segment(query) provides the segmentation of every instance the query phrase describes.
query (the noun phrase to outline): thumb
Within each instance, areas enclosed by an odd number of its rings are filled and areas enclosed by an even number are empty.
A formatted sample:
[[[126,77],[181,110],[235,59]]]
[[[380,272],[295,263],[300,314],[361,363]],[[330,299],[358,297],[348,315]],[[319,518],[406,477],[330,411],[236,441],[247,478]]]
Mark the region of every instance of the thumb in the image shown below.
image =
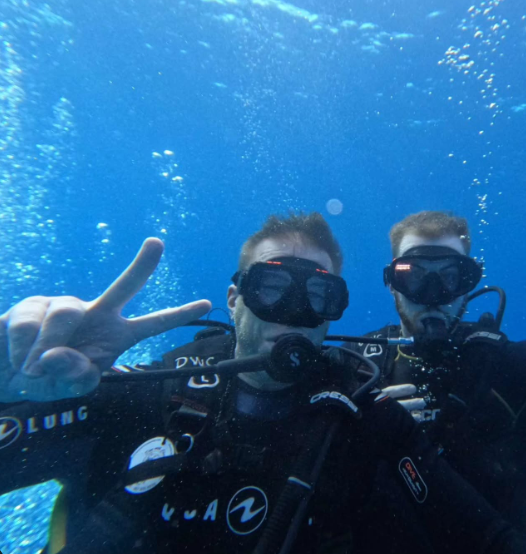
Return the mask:
[[[45,352],[38,361],[27,368],[29,374],[36,377],[33,381],[41,381],[44,388],[43,393],[54,399],[75,397],[87,394],[96,388],[100,380],[100,371],[87,356],[73,349],[65,347],[56,347]]]

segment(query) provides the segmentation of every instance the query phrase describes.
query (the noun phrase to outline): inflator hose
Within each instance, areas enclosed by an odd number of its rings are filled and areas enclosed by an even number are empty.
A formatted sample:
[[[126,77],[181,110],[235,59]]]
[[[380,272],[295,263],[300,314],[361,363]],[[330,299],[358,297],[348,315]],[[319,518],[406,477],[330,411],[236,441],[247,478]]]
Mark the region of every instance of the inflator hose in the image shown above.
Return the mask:
[[[336,412],[317,419],[314,429],[308,434],[303,449],[299,455],[295,465],[279,498],[253,554],[287,554],[292,546],[302,521],[304,512],[313,493],[319,475],[342,416]]]

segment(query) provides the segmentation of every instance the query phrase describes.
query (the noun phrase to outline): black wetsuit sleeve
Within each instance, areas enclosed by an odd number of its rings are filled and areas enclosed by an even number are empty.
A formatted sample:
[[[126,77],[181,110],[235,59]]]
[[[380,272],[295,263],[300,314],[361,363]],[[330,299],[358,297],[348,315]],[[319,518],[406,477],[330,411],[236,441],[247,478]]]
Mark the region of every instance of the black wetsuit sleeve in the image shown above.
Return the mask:
[[[432,450],[423,455],[404,457],[398,463],[396,470],[408,488],[418,512],[422,518],[433,543],[441,553],[484,554],[517,554],[526,552],[526,536],[516,530],[495,511],[475,489],[449,466],[445,460],[436,455]],[[417,482],[426,490],[425,498],[418,498],[413,494],[412,487]]]
[[[103,382],[94,393],[78,398],[52,402],[24,402],[9,404],[0,404],[0,465],[3,477],[0,481],[0,494],[53,479],[57,479],[64,484],[86,480],[93,471],[91,467],[93,452],[98,451],[98,458],[104,456],[112,460],[111,452],[121,450],[129,456],[133,451],[136,440],[147,427],[154,427],[153,422],[163,425],[160,414],[161,384]],[[122,466],[123,460],[119,459],[116,463]]]
[[[496,511],[476,489],[449,465],[440,453],[439,447],[431,443],[422,427],[416,424],[411,416],[392,399],[385,398],[374,403],[373,409],[365,414],[363,420],[363,435],[368,451],[378,453],[389,465],[391,474],[398,480],[421,520],[422,524],[437,552],[456,554],[517,554],[526,552],[526,536],[518,531]]]
[[[2,470],[2,479],[0,479],[0,494],[53,479],[65,480],[72,472],[71,468],[76,467],[76,475],[82,472],[91,447],[91,439],[92,421],[95,416],[94,412],[93,395],[77,399],[70,399],[58,402],[24,402],[12,404],[0,404],[0,466]]]

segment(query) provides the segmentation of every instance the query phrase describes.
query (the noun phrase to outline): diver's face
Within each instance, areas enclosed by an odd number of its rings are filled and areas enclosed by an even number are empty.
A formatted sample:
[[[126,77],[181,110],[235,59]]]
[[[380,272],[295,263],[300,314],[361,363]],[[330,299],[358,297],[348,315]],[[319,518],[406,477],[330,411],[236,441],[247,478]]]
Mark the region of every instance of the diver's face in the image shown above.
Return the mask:
[[[449,304],[433,306],[429,306],[413,303],[403,295],[391,288],[391,292],[395,299],[396,308],[401,320],[402,336],[412,336],[424,332],[423,320],[430,317],[436,317],[444,320],[448,329],[452,329],[462,314],[464,307],[465,299],[465,295],[457,298]],[[415,234],[409,233],[404,236],[401,242],[397,258],[403,255],[410,249],[419,246],[443,246],[451,248],[463,255],[467,254],[459,237],[453,235],[449,235],[436,239],[428,239]]]
[[[237,339],[235,357],[239,358],[269,352],[279,337],[289,333],[298,333],[304,336],[318,346],[322,343],[330,324],[326,322],[316,328],[298,327],[293,327],[282,324],[264,321],[260,319],[244,304],[243,299],[239,294],[235,285],[230,285],[228,292],[228,305],[235,322]],[[333,273],[334,269],[331,259],[327,252],[311,245],[295,237],[291,237],[266,239],[255,246],[250,261],[250,265],[259,262],[264,262],[281,257],[296,257],[316,262],[323,268]]]

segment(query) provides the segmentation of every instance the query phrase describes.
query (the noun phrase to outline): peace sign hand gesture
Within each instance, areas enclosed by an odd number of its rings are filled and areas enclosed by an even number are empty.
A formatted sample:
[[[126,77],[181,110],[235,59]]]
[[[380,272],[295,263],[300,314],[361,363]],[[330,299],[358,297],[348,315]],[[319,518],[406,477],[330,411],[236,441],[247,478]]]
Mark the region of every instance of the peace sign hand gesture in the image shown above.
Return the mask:
[[[207,300],[196,301],[177,308],[170,308],[132,319],[121,317],[122,309],[141,289],[157,266],[164,250],[164,244],[158,239],[150,238],[145,241],[133,262],[99,298],[89,302],[73,297],[30,297],[17,304],[0,317],[0,402],[14,402],[23,400],[50,401],[87,394],[97,387],[102,372],[110,367],[121,354],[142,340],[163,333],[200,317],[210,310],[212,304]]]

